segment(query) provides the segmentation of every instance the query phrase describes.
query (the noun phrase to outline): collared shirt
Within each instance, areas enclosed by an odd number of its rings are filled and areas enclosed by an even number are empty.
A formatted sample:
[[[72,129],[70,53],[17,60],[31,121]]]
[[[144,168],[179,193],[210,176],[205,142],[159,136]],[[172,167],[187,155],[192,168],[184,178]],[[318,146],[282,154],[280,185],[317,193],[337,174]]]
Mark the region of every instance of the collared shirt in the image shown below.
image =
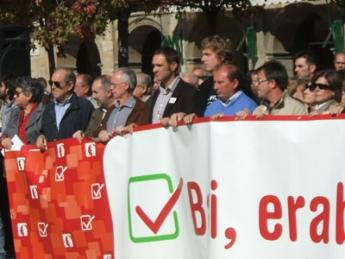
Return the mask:
[[[59,127],[63,117],[67,110],[70,106],[71,105],[70,101],[72,96],[71,94],[63,103],[59,103],[55,98],[54,101],[54,106],[55,110],[56,120],[57,129],[59,130]]]
[[[221,99],[217,98],[219,101],[224,107],[228,107],[229,106],[237,100],[243,92],[241,91],[242,90],[238,91],[234,94],[228,98],[229,99],[225,101],[227,102],[223,102]]]
[[[131,96],[130,96],[126,103],[122,106],[119,105],[121,104],[117,101],[115,104],[114,108],[111,113],[107,122],[106,128],[108,133],[112,133],[113,129],[117,129],[116,128],[121,126],[125,126],[128,118],[132,111],[136,103],[135,97]]]
[[[331,108],[340,106],[340,105],[336,100],[332,99],[328,100],[320,104],[315,105],[314,110],[313,112],[316,113],[321,113],[328,112]]]
[[[159,89],[159,94],[155,103],[152,116],[152,122],[154,123],[159,122],[161,118],[162,118],[166,107],[168,103],[175,103],[177,99],[172,98],[173,93],[177,86],[180,80],[180,76],[178,76],[165,88],[164,89],[161,85]]]

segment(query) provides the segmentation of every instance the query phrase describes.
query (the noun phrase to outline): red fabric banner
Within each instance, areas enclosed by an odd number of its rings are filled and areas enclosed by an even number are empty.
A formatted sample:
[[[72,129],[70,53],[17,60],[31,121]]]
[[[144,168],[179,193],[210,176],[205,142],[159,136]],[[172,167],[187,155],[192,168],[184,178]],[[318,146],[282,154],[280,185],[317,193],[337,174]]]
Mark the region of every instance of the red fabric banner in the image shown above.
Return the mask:
[[[5,153],[5,166],[10,202],[13,234],[16,254],[16,258],[69,258],[73,259],[92,258],[102,258],[107,259],[114,258],[114,250],[113,229],[103,171],[103,159],[104,145],[86,141],[80,143],[74,139],[68,139],[63,141],[52,142],[48,144],[48,150],[43,153],[31,146],[24,146],[21,151],[11,151]]]

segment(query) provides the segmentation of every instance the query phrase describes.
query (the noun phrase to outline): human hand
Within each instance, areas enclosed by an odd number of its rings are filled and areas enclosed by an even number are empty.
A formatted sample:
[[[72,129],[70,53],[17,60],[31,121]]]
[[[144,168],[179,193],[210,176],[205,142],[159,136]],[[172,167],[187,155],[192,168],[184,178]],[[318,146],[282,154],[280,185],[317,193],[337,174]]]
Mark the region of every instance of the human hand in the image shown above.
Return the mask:
[[[181,122],[186,114],[182,112],[178,113],[176,113],[172,114],[169,120],[169,125],[175,128],[176,128],[179,122]]]
[[[264,116],[269,114],[268,108],[264,105],[261,105],[259,106],[254,110],[253,115],[257,116],[256,117],[256,119],[262,119]]]
[[[196,119],[197,117],[196,113],[192,113],[190,114],[189,114],[183,117],[183,120],[185,124],[192,124],[192,123],[195,117]]]
[[[105,130],[101,130],[98,135],[98,139],[102,142],[108,142],[110,139],[110,134]]]
[[[1,144],[3,148],[10,150],[11,149],[13,144],[11,138],[7,137],[5,138],[4,138],[1,140]]]
[[[43,152],[47,150],[47,141],[45,136],[44,135],[40,135],[40,137],[39,135],[36,141],[36,145],[38,149],[39,148],[41,152]]]
[[[82,141],[85,136],[84,133],[80,130],[76,131],[72,136],[74,138],[78,139],[79,142],[83,142]]]
[[[160,122],[163,127],[168,127],[169,126],[169,122],[170,118],[169,117],[165,117],[161,119],[160,118]]]
[[[212,121],[213,120],[217,120],[223,117],[224,117],[224,113],[217,113],[215,114],[210,117]]]
[[[112,135],[118,135],[122,136],[124,135],[133,133],[134,128],[136,125],[137,124],[133,123],[129,125],[128,125],[124,127],[124,126],[117,127],[117,128],[113,130]]]
[[[245,109],[236,113],[235,120],[244,120],[251,114],[249,110],[245,108]]]

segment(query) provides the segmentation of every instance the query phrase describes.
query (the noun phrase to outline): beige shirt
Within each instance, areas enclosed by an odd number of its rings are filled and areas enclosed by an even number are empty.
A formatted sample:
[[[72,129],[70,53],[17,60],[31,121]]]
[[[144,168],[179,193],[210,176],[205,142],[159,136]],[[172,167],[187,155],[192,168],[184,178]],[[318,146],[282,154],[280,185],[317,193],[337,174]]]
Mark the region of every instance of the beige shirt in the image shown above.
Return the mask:
[[[254,110],[253,114],[256,115],[266,114],[275,115],[304,115],[308,114],[308,112],[306,106],[301,102],[289,96],[287,92],[285,91],[280,101],[271,108],[268,108],[268,107],[264,105],[260,105]]]

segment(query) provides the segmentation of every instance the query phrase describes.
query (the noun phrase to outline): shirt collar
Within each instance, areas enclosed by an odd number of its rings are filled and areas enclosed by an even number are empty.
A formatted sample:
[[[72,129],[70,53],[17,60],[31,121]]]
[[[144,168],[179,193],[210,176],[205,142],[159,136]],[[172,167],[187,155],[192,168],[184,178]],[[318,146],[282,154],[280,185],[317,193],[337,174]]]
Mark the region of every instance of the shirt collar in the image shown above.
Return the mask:
[[[228,106],[232,103],[237,99],[238,99],[243,92],[240,90],[238,91],[234,94],[231,96],[224,102],[220,99],[218,97],[219,101],[223,104],[221,105]]]
[[[69,104],[73,94],[69,95],[64,101],[64,102],[61,103],[59,102],[55,99],[54,100],[54,104],[62,107],[68,104],[68,102]]]
[[[115,106],[118,110],[119,109],[123,107],[133,108],[135,106],[136,102],[135,98],[131,95],[130,96],[126,102],[123,106],[120,106],[120,102],[118,100],[115,102]]]
[[[328,100],[322,103],[315,105],[315,110],[319,110],[330,105],[333,101],[334,103],[334,100],[332,99],[330,100]]]
[[[166,94],[166,95],[172,92],[174,92],[174,91],[176,88],[180,80],[180,77],[179,76],[175,76],[177,77],[165,88],[164,89],[161,85],[159,88],[161,93]]]
[[[278,102],[277,102],[272,106],[270,106],[270,102],[266,100],[264,100],[263,99],[262,104],[267,107],[269,111],[273,110],[274,109],[280,109],[284,107],[285,105],[285,104],[284,100],[287,94],[288,94],[287,91],[284,91],[281,98],[280,98]]]

